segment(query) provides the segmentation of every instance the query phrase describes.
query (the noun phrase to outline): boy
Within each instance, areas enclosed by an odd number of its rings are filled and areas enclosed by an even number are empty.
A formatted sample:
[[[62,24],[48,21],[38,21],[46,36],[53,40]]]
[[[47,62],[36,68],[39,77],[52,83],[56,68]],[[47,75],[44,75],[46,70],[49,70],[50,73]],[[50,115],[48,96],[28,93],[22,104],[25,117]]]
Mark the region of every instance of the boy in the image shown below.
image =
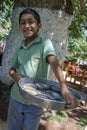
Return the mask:
[[[23,98],[19,92],[19,89],[17,84],[20,79],[24,77],[29,76],[27,77],[47,78],[48,74],[49,66],[50,65],[53,70],[55,74],[55,75],[59,81],[60,82],[62,95],[66,100],[68,102],[67,107],[69,108],[73,108],[77,106],[78,105],[78,101],[72,96],[67,87],[64,81],[62,71],[58,63],[54,48],[50,40],[51,39],[44,38],[39,35],[39,29],[42,27],[41,22],[39,14],[34,10],[29,8],[28,8],[24,10],[23,10],[20,15],[19,18],[19,26],[21,31],[24,35],[25,38],[20,46],[16,51],[12,61],[12,66],[10,70],[9,71],[10,76],[15,80],[15,83],[12,88],[11,93],[11,99],[9,104],[8,117],[8,130],[23,130],[24,126],[26,129],[27,130],[37,130],[38,128],[39,123],[41,115],[43,111],[40,107],[34,106],[31,102],[29,103],[24,97]]]

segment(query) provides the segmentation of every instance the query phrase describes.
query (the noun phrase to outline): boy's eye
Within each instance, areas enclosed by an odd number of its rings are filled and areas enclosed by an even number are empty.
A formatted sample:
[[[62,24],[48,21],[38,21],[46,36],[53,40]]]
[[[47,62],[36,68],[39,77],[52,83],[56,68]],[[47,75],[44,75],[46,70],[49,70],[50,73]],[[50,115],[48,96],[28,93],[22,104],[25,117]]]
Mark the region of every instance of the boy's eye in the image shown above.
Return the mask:
[[[32,24],[34,22],[32,21],[28,21],[29,24]]]
[[[26,21],[28,22],[23,21],[23,23],[21,20],[20,24],[22,25],[31,24],[35,23],[32,21]]]
[[[26,25],[26,22],[20,22],[20,25]]]

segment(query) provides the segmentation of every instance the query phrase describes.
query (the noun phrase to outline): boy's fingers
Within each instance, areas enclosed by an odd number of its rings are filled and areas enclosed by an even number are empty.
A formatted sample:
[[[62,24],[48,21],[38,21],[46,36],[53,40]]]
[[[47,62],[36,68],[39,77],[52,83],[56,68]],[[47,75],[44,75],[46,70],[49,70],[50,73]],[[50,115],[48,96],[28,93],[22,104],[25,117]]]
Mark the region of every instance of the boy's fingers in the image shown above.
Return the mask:
[[[65,109],[73,109],[77,107],[81,106],[81,101],[77,99],[76,100],[67,102],[65,106]]]

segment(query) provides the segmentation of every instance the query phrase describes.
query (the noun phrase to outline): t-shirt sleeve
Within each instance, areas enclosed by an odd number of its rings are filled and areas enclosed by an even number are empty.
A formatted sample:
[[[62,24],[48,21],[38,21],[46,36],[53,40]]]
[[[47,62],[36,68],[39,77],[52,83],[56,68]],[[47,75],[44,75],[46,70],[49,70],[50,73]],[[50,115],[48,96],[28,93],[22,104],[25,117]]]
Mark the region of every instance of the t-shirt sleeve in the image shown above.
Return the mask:
[[[11,61],[11,67],[13,67],[17,69],[19,68],[18,58],[18,54],[19,50],[18,48],[15,52]]]
[[[52,43],[50,39],[45,39],[43,51],[43,56],[44,60],[48,55],[55,55],[56,57],[56,53]]]

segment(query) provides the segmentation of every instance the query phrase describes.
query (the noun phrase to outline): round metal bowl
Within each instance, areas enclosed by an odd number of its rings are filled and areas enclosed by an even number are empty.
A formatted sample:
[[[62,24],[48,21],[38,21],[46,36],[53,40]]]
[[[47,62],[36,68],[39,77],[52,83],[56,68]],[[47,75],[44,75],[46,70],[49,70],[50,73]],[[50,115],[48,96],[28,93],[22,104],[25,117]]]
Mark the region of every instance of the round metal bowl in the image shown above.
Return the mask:
[[[64,99],[61,94],[60,87],[59,83],[55,81],[39,78],[29,78],[25,77],[27,78],[21,78],[23,79],[19,80],[18,84],[20,89],[19,89],[21,94],[30,102],[32,102],[32,104],[43,108],[55,110],[61,111],[64,110],[66,103]],[[81,99],[81,97],[79,93],[75,90],[69,87],[69,89],[75,97],[76,96],[80,101]]]

